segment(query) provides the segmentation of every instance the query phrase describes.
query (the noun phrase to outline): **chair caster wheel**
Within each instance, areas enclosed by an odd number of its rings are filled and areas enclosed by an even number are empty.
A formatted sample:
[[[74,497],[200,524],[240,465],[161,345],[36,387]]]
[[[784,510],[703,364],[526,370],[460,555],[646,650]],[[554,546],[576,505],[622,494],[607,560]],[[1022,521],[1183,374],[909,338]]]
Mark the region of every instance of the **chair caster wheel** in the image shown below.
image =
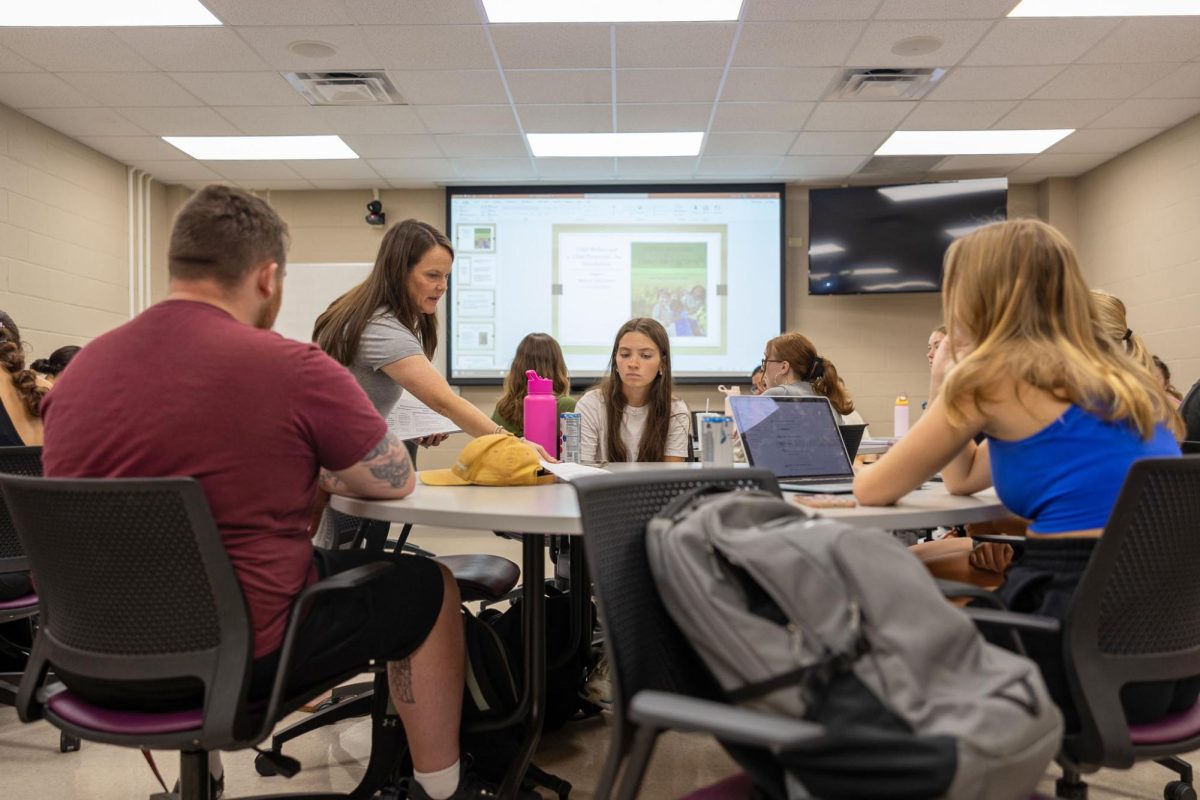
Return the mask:
[[[1181,781],[1173,781],[1165,785],[1163,795],[1166,800],[1197,800],[1197,794],[1193,786]]]
[[[74,752],[78,752],[81,746],[81,742],[79,738],[63,732],[60,736],[59,748],[61,753]]]
[[[256,772],[261,776],[266,777],[276,776],[278,773],[272,761],[265,754],[261,753],[255,757],[254,764]]]

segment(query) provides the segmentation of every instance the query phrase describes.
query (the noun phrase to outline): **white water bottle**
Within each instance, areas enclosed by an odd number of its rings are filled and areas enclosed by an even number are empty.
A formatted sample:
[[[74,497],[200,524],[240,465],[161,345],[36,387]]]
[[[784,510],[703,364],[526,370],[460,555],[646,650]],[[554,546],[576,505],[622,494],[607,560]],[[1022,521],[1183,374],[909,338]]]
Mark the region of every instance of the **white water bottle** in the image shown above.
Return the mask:
[[[909,403],[906,393],[901,393],[896,399],[894,411],[894,418],[893,437],[899,438],[906,434],[909,428]]]

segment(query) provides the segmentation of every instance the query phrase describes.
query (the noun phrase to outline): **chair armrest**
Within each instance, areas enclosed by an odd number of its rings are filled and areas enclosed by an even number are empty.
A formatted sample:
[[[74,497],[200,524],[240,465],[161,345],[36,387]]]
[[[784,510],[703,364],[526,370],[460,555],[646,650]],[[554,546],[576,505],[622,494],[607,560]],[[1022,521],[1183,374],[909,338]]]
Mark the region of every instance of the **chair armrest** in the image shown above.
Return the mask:
[[[644,690],[633,696],[629,709],[629,719],[639,725],[646,725],[661,729],[708,733],[723,741],[779,751],[825,736],[827,731],[821,725],[723,703],[663,691]]]
[[[1023,546],[1026,542],[1026,537],[1001,534],[969,534],[969,538],[976,542],[996,544],[1008,544],[1015,547]]]
[[[986,603],[996,609],[1006,610],[1003,600],[992,591],[971,584],[935,578],[935,584],[944,597],[949,599],[966,597]]]
[[[1002,627],[1022,632],[1043,635],[1061,633],[1062,625],[1060,620],[1050,617],[1012,612],[1006,610],[988,609],[968,607],[962,610],[975,622]]]

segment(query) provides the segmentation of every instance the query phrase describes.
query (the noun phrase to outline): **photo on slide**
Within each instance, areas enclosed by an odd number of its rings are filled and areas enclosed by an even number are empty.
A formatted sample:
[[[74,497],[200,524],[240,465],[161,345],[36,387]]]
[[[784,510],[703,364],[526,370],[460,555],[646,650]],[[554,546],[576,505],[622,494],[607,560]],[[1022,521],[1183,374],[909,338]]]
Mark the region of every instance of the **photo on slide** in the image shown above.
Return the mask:
[[[631,242],[631,308],[633,317],[652,317],[661,323],[672,338],[703,337],[707,335],[708,259],[708,242],[638,242]]]
[[[456,250],[460,252],[483,253],[496,253],[496,224],[459,224],[457,228],[457,235]]]

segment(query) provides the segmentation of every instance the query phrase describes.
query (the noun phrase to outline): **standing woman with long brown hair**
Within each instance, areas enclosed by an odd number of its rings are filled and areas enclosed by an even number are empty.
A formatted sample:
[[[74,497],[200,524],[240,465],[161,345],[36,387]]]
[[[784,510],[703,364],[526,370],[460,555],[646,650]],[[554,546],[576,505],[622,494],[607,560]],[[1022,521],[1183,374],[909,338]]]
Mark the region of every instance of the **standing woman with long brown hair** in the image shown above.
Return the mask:
[[[684,461],[686,457],[690,425],[687,405],[673,396],[673,385],[668,334],[660,322],[648,317],[631,319],[621,327],[615,337],[607,375],[598,386],[585,394],[575,406],[581,417],[581,461],[640,462]]]
[[[452,390],[443,376],[430,363],[437,348],[437,304],[446,290],[455,255],[450,240],[432,225],[410,218],[392,226],[384,236],[373,269],[365,281],[333,302],[315,323],[313,339],[329,355],[349,369],[382,416],[387,417],[405,390],[473,437],[504,432],[504,428]],[[426,445],[438,445],[445,436],[434,436],[418,441]],[[545,458],[545,451],[533,445]]]

